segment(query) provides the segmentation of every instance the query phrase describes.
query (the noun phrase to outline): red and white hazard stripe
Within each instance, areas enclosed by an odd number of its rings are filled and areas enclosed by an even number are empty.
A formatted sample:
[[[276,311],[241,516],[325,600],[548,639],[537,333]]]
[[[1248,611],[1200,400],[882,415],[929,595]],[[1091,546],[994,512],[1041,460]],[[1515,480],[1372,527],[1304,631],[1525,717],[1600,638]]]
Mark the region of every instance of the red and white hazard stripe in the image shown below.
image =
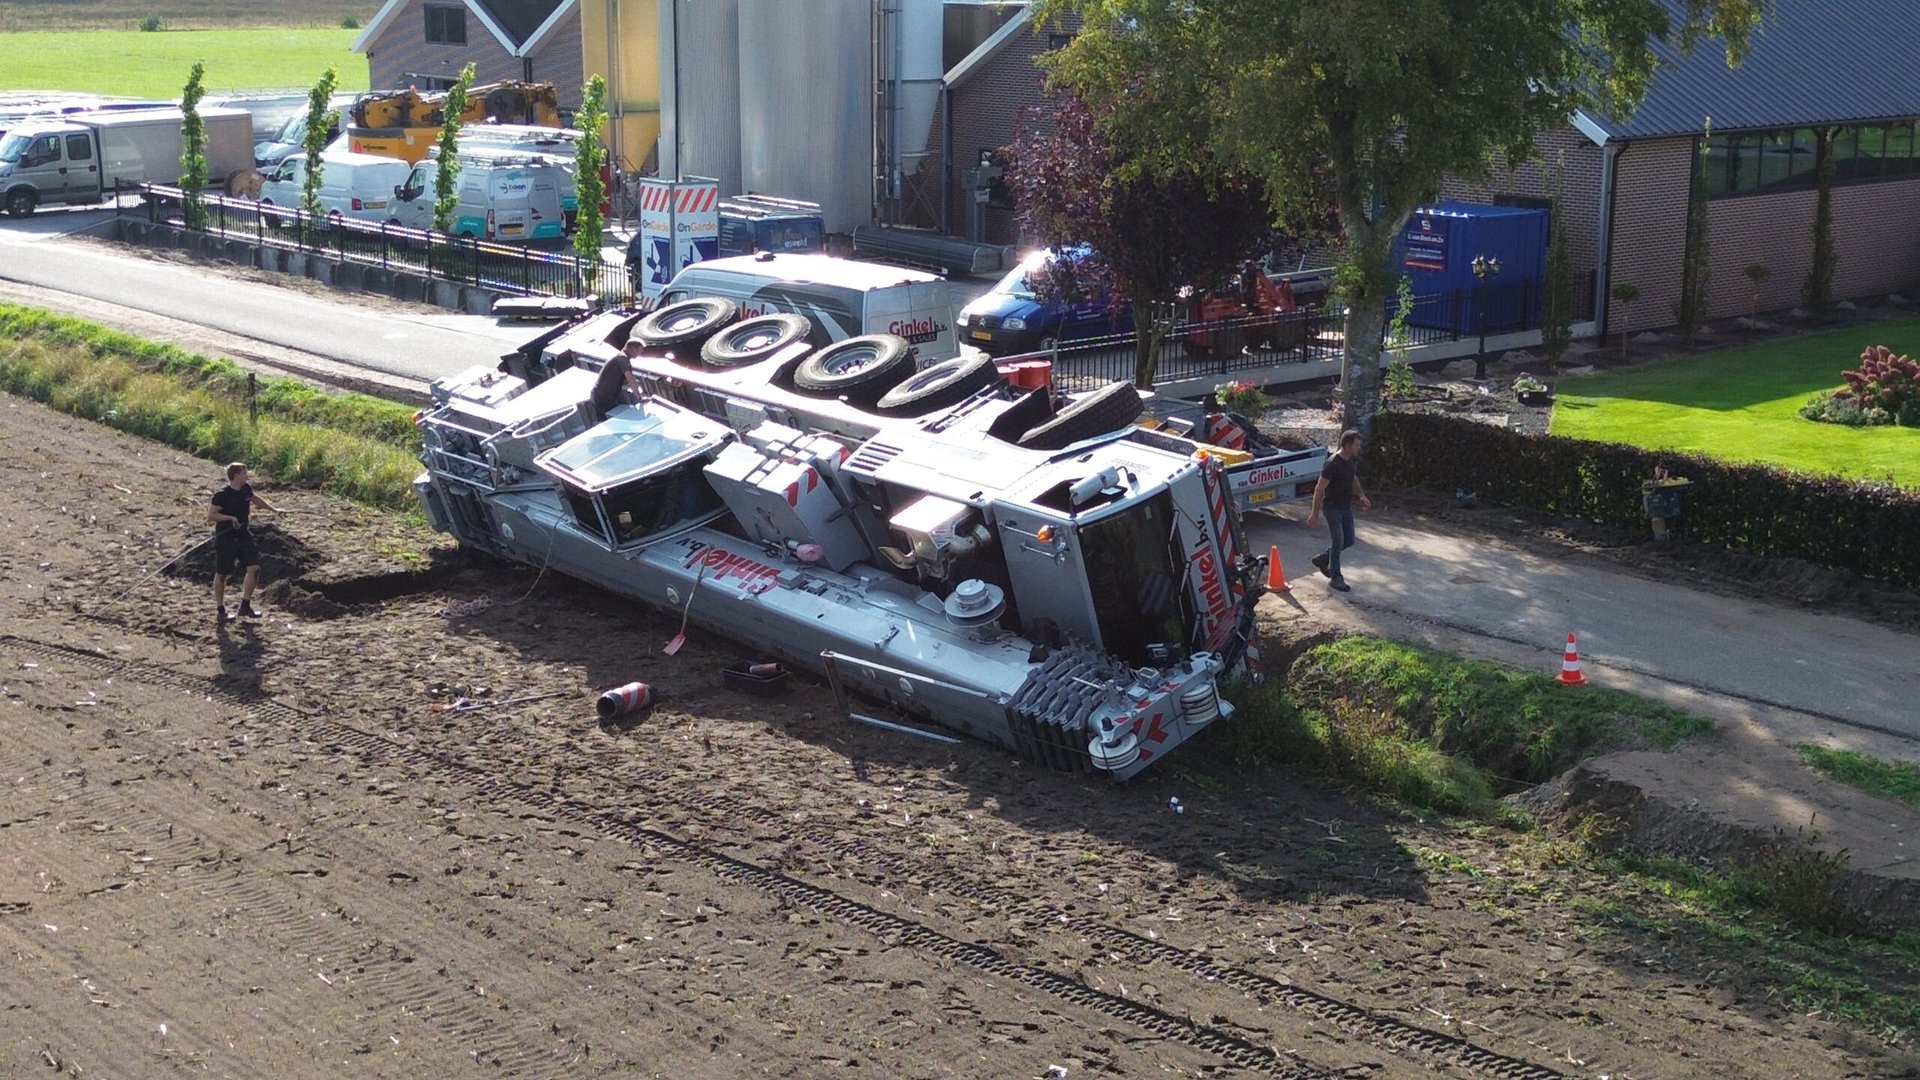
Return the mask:
[[[671,209],[678,213],[700,213],[712,210],[718,201],[718,185],[708,185],[676,187],[668,184],[647,185],[642,191],[642,208],[647,211],[662,212]]]
[[[1210,461],[1203,471],[1205,487],[1209,500],[1213,530],[1220,548],[1223,567],[1238,566],[1239,554],[1230,518],[1231,509],[1227,484],[1221,475],[1222,468],[1218,462]],[[1236,573],[1232,578],[1231,592],[1237,602],[1245,596],[1245,586]]]
[[[1243,428],[1225,413],[1209,413],[1206,418],[1205,438],[1207,442],[1231,449],[1244,449],[1247,442],[1247,436]]]
[[[796,507],[803,493],[810,494],[817,488],[819,481],[819,473],[813,468],[809,466],[801,480],[789,485],[786,493],[787,501],[791,507]]]

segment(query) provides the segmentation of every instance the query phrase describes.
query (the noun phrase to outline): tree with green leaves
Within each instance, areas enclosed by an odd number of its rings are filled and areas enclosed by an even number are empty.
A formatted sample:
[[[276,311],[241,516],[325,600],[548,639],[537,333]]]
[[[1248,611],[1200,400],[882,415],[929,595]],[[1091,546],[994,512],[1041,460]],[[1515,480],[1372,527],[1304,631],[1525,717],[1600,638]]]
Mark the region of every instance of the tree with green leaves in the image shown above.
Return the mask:
[[[1551,370],[1555,368],[1572,343],[1572,324],[1575,312],[1575,286],[1562,201],[1557,188],[1551,197],[1549,231],[1550,235],[1540,316],[1541,322],[1542,348]]]
[[[444,235],[453,232],[454,216],[458,201],[458,180],[461,168],[458,150],[458,134],[466,108],[468,92],[476,75],[475,64],[468,63],[445,95],[443,121],[437,144],[437,166],[435,176],[435,200],[432,228]]]
[[[1052,96],[1042,125],[1030,116],[1018,141],[1008,149],[1005,183],[1016,199],[1023,231],[1058,254],[1032,285],[1049,297],[1105,296],[1115,315],[1128,303],[1133,309],[1136,386],[1151,387],[1161,346],[1172,327],[1182,288],[1208,291],[1221,286],[1269,240],[1267,201],[1259,181],[1214,170],[1202,157],[1175,168],[1137,169],[1128,150],[1100,132],[1094,112],[1078,94],[1063,91]]]
[[[1078,91],[1101,113],[1103,129],[1144,152],[1143,167],[1179,166],[1201,153],[1262,180],[1282,223],[1312,212],[1321,200],[1315,176],[1329,176],[1345,243],[1337,283],[1347,308],[1343,378],[1345,423],[1366,430],[1377,407],[1386,302],[1395,286],[1389,251],[1415,209],[1437,195],[1444,177],[1483,177],[1496,156],[1515,163],[1532,157],[1535,133],[1563,127],[1576,108],[1623,116],[1643,97],[1655,69],[1654,43],[1671,39],[1685,48],[1706,35],[1725,40],[1730,62],[1739,61],[1766,0],[1681,0],[1685,17],[1674,27],[1663,0],[1518,0],[1508,3],[1451,3],[1444,0],[1037,0],[1036,23],[1058,26],[1066,16],[1082,16],[1085,29],[1042,61],[1057,81]]]
[[[1810,315],[1816,318],[1825,318],[1832,306],[1832,290],[1836,259],[1832,230],[1832,182],[1836,171],[1833,152],[1835,128],[1822,128],[1818,133],[1816,174],[1817,186],[1813,226],[1812,265],[1802,289],[1803,304]]]
[[[318,194],[324,177],[321,158],[328,141],[332,100],[338,84],[338,71],[330,66],[310,91],[303,145],[306,161],[301,197],[301,208],[306,216],[308,231],[324,215]]]
[[[1679,293],[1674,310],[1682,341],[1688,345],[1693,345],[1708,305],[1708,284],[1711,272],[1709,229],[1708,138],[1711,134],[1710,119],[1703,137],[1697,140],[1697,151],[1694,156],[1686,218]]]
[[[604,221],[601,209],[606,189],[601,175],[608,156],[601,135],[606,120],[605,101],[605,81],[601,75],[591,75],[584,88],[581,106],[575,115],[575,126],[580,133],[575,143],[575,180],[578,209],[572,242],[578,259],[588,270],[590,283],[598,281],[601,267]]]
[[[180,106],[182,113],[182,146],[180,185],[183,192],[184,217],[187,228],[200,231],[206,227],[207,213],[202,193],[209,180],[206,125],[199,112],[199,104],[204,96],[203,82],[205,65],[203,61],[196,61],[185,84]]]

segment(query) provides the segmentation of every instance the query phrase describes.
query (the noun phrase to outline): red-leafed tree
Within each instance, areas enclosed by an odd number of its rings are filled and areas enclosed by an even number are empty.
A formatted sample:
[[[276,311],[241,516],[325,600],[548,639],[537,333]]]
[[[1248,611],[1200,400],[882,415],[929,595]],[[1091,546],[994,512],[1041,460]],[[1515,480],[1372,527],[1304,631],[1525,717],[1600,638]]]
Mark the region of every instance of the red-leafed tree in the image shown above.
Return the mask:
[[[1055,92],[1046,108],[1023,117],[1021,136],[1008,149],[1005,182],[1015,200],[1024,234],[1065,256],[1033,287],[1048,297],[1106,295],[1115,309],[1130,303],[1134,311],[1136,386],[1149,387],[1182,288],[1216,289],[1273,242],[1267,193],[1259,180],[1225,173],[1203,159],[1178,167],[1145,168],[1103,134],[1095,114],[1077,93]]]

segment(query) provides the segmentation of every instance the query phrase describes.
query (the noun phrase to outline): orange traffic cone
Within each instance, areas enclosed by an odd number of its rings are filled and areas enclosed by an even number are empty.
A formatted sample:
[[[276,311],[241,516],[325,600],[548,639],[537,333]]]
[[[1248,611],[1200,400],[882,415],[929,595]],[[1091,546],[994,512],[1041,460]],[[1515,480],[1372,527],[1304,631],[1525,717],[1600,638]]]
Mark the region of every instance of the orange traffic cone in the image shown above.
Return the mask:
[[[1274,544],[1270,553],[1269,570],[1267,586],[1269,590],[1275,592],[1290,591],[1290,587],[1286,580],[1278,547]]]
[[[1557,680],[1564,685],[1584,685],[1586,681],[1582,673],[1574,634],[1570,632],[1567,638],[1562,669]]]

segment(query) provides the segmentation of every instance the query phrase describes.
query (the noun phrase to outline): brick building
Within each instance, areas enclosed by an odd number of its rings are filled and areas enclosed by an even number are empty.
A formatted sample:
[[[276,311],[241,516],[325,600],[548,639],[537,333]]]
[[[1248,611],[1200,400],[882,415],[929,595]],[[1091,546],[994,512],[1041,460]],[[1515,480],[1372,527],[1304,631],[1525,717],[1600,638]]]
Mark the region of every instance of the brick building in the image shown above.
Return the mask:
[[[584,81],[580,0],[387,0],[352,45],[352,50],[367,55],[372,90],[412,87],[423,91],[446,89],[454,83],[467,62],[476,65],[475,84],[505,81],[546,82],[554,84],[563,111],[578,107]]]
[[[1797,0],[1772,6],[1741,67],[1729,69],[1721,46],[1706,42],[1691,55],[1657,45],[1661,65],[1645,101],[1630,118],[1577,114],[1566,127],[1541,135],[1537,159],[1512,169],[1498,164],[1484,182],[1449,181],[1438,197],[1515,205],[1543,205],[1554,189],[1561,197],[1583,318],[1596,314],[1604,332],[1672,326],[1684,255],[1686,208],[1695,167],[1709,173],[1709,318],[1795,306],[1810,268],[1817,165],[1823,153],[1834,157],[1833,234],[1837,256],[1832,295],[1840,300],[1920,288],[1920,80],[1910,76],[1909,46],[1920,39],[1920,4],[1909,0]],[[1024,8],[1016,8],[999,29],[947,70],[944,120],[934,138],[949,143],[943,172],[928,169],[920,181],[944,184],[946,230],[972,236],[975,192],[967,180],[983,150],[1006,146],[1042,99],[1035,59],[1060,43],[1058,32],[1036,32]],[[989,204],[978,219],[982,240],[1010,244],[1020,238],[1012,209]],[[1626,306],[1607,300],[1614,282],[1638,285],[1639,297]],[[1756,263],[1769,269],[1758,296],[1745,270]],[[1663,0],[1678,18],[1682,0]]]
[[[1709,318],[1796,306],[1811,268],[1818,164],[1833,158],[1832,234],[1837,257],[1832,287],[1835,299],[1881,295],[1920,287],[1920,83],[1906,74],[1909,44],[1920,39],[1920,7],[1909,0],[1804,0],[1772,7],[1743,64],[1729,69],[1723,48],[1707,43],[1688,56],[1660,45],[1661,65],[1646,99],[1632,116],[1619,119],[1584,113],[1541,141],[1542,157],[1560,186],[1573,260],[1607,331],[1634,331],[1673,325],[1681,284],[1687,205],[1696,167],[1707,171],[1709,199]],[[1545,197],[1549,188],[1540,165],[1498,169],[1486,184],[1449,183],[1444,197],[1520,203]],[[1639,298],[1626,306],[1607,300],[1614,282],[1632,282]],[[1757,291],[1746,269],[1757,264],[1768,271]]]

